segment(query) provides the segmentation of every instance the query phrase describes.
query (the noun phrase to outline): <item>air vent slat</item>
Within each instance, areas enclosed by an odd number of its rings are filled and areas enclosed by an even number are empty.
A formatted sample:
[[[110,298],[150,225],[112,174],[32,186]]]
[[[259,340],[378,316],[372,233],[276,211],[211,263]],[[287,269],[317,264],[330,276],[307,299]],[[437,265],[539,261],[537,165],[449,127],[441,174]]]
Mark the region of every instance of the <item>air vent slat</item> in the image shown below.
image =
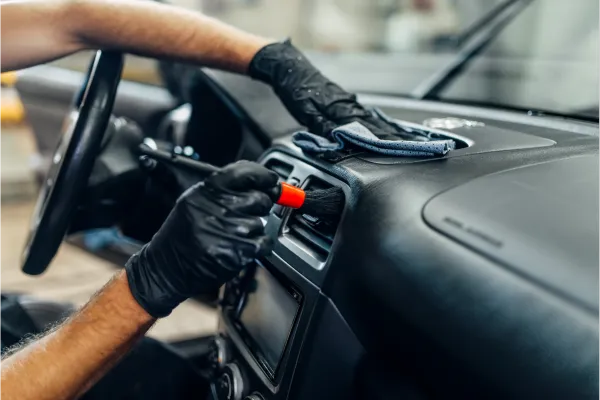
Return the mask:
[[[317,259],[323,261],[327,258],[332,246],[337,228],[337,222],[325,220],[296,211],[290,215],[287,225],[287,235],[295,239],[314,252]],[[328,183],[318,179],[312,178],[306,186],[305,190],[325,189],[333,187]]]
[[[273,171],[278,174],[281,180],[286,181],[291,174],[293,170],[293,166],[291,165],[275,159],[272,159],[267,162],[265,166]]]
[[[319,237],[323,241],[329,244],[329,247],[332,243],[335,232],[335,226],[332,233],[330,226],[325,226],[325,224],[317,218],[312,217],[307,215],[301,215],[295,214],[293,223],[294,222],[293,226],[300,225],[304,229],[310,232],[314,235]]]
[[[326,255],[328,254],[331,248],[331,242],[329,242],[316,235],[314,231],[309,230],[298,224],[290,228],[290,231],[305,244],[309,246],[314,249],[321,254]]]

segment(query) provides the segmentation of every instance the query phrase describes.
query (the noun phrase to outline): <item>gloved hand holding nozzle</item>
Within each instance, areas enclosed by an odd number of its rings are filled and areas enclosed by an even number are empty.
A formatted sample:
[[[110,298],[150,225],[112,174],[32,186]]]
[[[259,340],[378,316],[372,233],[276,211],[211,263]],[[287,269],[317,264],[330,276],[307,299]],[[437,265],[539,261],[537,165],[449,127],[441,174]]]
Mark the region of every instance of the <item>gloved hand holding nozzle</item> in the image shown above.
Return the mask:
[[[265,235],[263,224],[260,217],[267,215],[274,203],[268,193],[272,193],[278,182],[278,176],[267,168],[252,162],[242,161],[227,166],[214,173],[202,182],[195,184],[182,194],[162,226],[149,243],[130,259],[126,265],[127,277],[132,294],[139,304],[151,315],[157,318],[166,316],[179,304],[188,298],[213,290],[234,277],[244,268],[252,264],[255,258],[266,255],[272,250],[272,240]]]

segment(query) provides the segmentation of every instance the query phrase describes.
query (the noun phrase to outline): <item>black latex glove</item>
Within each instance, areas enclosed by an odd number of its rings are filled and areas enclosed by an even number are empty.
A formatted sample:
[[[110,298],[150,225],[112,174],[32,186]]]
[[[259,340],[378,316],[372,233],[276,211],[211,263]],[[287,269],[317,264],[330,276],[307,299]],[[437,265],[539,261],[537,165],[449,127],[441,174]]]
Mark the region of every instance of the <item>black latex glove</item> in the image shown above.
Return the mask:
[[[263,225],[259,217],[267,215],[274,202],[265,192],[272,191],[277,182],[277,174],[253,162],[239,162],[225,167],[202,182],[194,185],[182,194],[163,225],[149,243],[126,263],[127,277],[133,296],[148,313],[157,318],[166,316],[180,303],[186,299],[215,289],[238,274],[241,269],[250,265],[255,258],[269,254],[273,242],[265,235]]]
[[[160,199],[161,203],[168,205],[169,209],[172,208],[179,196],[193,185],[202,180],[202,176],[177,165],[171,165],[165,162],[152,160],[148,159],[139,163],[143,171],[144,170],[152,185],[160,192],[161,197]]]
[[[355,95],[346,91],[319,72],[308,60],[305,56],[288,41],[267,45],[258,52],[250,63],[248,74],[252,77],[270,85],[291,114],[312,133],[324,136],[328,136],[331,130],[341,125],[356,121],[361,123],[368,128],[376,135],[383,138],[388,138],[392,135],[398,136],[403,134],[396,127],[376,117],[372,113],[357,102]]]
[[[140,170],[143,174],[143,186],[138,190],[138,194],[135,198],[135,207],[131,207],[119,223],[121,230],[125,235],[144,243],[149,242],[154,235],[160,228],[175,205],[177,200],[188,188],[201,181],[202,177],[163,162],[158,162],[147,158],[139,163]]]

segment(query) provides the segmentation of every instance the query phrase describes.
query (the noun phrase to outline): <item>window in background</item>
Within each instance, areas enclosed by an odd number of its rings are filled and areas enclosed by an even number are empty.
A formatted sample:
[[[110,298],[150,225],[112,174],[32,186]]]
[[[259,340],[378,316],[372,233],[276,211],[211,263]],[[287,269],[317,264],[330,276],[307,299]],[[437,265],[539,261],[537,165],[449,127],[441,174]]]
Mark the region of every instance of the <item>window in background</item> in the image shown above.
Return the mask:
[[[599,5],[598,0],[579,0],[574,8],[571,3],[558,0],[539,0],[532,3],[507,26],[494,40],[440,96],[445,99],[520,108],[537,111],[547,111],[572,116],[598,118],[599,80],[599,24],[598,19]]]
[[[281,39],[290,37],[326,75],[350,91],[410,96],[417,87],[439,72],[442,67],[454,61],[461,48],[474,31],[486,26],[498,13],[498,7],[520,2],[505,0],[171,0],[172,4],[199,11],[242,29],[264,36]],[[504,28],[499,38],[467,68],[439,95],[445,99],[503,106],[528,108],[583,115],[597,115],[598,89],[598,0],[578,0],[578,6],[559,0],[520,0],[521,4],[526,5],[514,21]],[[125,79],[155,84],[161,83],[156,61],[128,56],[124,75]],[[79,70],[86,69],[90,55],[80,54],[55,63]]]
[[[407,95],[422,82],[451,60],[457,52],[462,35],[478,24],[505,0],[204,0],[198,3],[198,9],[209,15],[248,31],[274,38],[291,37],[294,44],[303,49],[315,64],[328,76],[350,91]]]
[[[505,0],[171,0],[171,4],[199,11],[242,29],[264,36],[281,39],[291,37],[296,45],[312,53],[325,71],[353,90],[365,90],[375,92],[391,91],[398,93],[407,93],[414,87],[415,82],[425,78],[435,70],[436,62],[422,65],[422,60],[411,60],[405,54],[454,54],[457,37],[474,25],[485,15]],[[156,61],[128,55],[123,75],[123,79],[153,84],[162,84]],[[80,53],[55,62],[54,65],[85,72],[92,53]],[[341,56],[348,67],[345,71],[338,71],[330,65],[330,56]],[[365,79],[357,79],[357,73],[363,73],[367,70]],[[399,79],[398,70],[406,70],[406,75]],[[354,87],[358,81],[363,87]]]
[[[431,50],[447,39],[461,33],[479,22],[481,18],[506,0],[200,0],[197,4],[197,9],[240,28],[259,34],[275,38],[292,37],[295,43],[301,47],[327,51],[376,51],[387,52]]]

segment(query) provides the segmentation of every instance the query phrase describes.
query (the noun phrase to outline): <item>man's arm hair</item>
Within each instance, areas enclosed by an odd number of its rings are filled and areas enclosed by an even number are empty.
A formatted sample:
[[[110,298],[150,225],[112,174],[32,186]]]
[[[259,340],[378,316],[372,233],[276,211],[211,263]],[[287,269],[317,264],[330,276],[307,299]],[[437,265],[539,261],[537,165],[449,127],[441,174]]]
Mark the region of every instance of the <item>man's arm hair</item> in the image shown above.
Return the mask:
[[[34,399],[71,399],[79,397],[104,375],[113,366],[121,359],[152,325],[155,321],[133,298],[124,272],[120,272],[104,287],[78,312],[61,324],[42,335],[31,337],[9,350],[3,358],[1,372],[2,398],[23,400]]]
[[[51,61],[82,50],[97,49],[110,49],[144,56],[190,63],[241,73],[245,73],[251,60],[258,50],[272,41],[242,31],[199,13],[173,6],[148,1],[132,0],[18,0],[0,3],[1,11],[1,55],[2,71],[19,69]]]

